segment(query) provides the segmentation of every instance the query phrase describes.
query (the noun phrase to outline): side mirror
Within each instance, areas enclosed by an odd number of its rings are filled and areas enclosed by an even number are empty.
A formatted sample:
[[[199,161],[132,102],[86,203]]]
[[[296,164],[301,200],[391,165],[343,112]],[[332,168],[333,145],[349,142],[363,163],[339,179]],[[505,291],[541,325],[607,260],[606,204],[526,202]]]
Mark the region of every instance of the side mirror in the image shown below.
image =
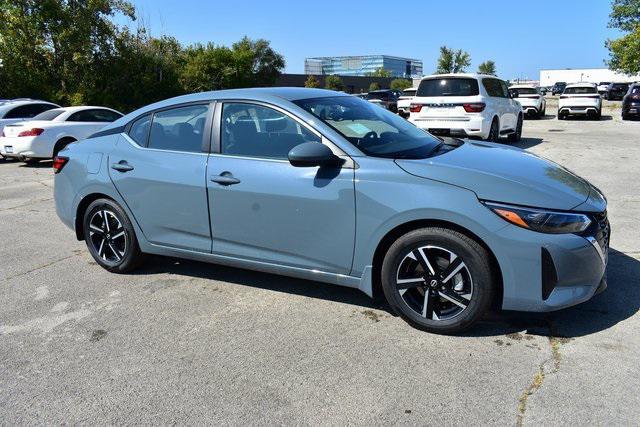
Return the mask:
[[[296,146],[289,151],[288,158],[292,166],[299,167],[312,167],[316,166],[323,167],[332,167],[341,165],[344,161],[334,154],[328,146],[317,142],[308,142]]]

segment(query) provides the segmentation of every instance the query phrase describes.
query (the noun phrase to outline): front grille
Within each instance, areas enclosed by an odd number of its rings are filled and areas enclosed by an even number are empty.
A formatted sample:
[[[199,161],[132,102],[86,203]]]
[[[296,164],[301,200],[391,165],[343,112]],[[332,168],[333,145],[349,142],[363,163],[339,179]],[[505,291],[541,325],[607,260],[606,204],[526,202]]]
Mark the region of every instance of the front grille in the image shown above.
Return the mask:
[[[610,238],[610,226],[607,215],[606,209],[604,212],[598,213],[592,215],[595,224],[591,235],[595,238],[599,245],[602,249],[604,254],[608,250]]]

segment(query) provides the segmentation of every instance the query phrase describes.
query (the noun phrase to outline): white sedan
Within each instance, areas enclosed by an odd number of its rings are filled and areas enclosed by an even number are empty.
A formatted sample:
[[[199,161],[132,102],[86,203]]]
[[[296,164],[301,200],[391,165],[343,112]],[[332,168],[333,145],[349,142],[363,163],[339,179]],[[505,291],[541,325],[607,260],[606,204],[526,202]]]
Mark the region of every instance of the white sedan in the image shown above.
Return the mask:
[[[9,124],[4,127],[0,139],[0,155],[9,158],[17,158],[23,161],[37,161],[41,159],[51,159],[69,143],[86,138],[122,116],[120,112],[104,107],[80,106],[76,107],[58,108],[46,111],[36,116],[31,120],[13,124]]]
[[[56,108],[60,108],[59,105],[44,101],[28,99],[15,99],[13,100],[5,100],[0,103],[0,135],[5,125],[21,122],[26,120],[30,120],[37,115],[45,111]]]

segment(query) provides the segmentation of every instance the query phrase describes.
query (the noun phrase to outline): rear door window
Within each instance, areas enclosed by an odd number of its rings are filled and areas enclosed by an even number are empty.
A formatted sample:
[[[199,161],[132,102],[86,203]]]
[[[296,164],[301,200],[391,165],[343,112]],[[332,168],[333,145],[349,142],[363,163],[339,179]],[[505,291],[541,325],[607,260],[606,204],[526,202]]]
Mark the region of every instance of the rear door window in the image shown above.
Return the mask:
[[[153,115],[149,137],[148,148],[197,153],[202,152],[203,144],[203,132],[208,111],[208,105],[191,105],[171,109],[158,112]]]
[[[85,110],[77,112],[71,115],[66,121],[71,122],[111,122],[116,120],[122,116],[118,113],[109,110],[101,109],[93,109],[89,110]]]
[[[422,80],[418,88],[417,93],[417,97],[436,97],[459,96],[477,96],[479,93],[478,83],[476,79],[452,77],[444,77],[442,78],[437,78]]]
[[[57,107],[51,104],[33,103],[35,104],[30,104],[18,106],[6,113],[4,117],[5,119],[28,118],[32,118],[39,114],[43,112]]]

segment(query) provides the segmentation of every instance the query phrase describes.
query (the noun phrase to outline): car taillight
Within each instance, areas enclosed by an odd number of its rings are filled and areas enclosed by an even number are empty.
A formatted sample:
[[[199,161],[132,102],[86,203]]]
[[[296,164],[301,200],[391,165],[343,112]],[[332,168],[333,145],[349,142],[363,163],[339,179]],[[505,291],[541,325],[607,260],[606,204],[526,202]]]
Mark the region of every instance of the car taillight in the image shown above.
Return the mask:
[[[54,173],[59,173],[67,163],[69,159],[67,157],[57,156],[53,159],[53,165]]]
[[[27,130],[23,131],[18,134],[18,137],[22,137],[37,136],[43,133],[45,129],[39,128],[34,128]]]
[[[469,113],[473,113],[482,112],[485,108],[485,103],[464,103],[463,106],[464,110]]]
[[[420,104],[411,104],[410,107],[410,112],[415,113],[417,113],[421,111],[422,107],[422,105]]]

